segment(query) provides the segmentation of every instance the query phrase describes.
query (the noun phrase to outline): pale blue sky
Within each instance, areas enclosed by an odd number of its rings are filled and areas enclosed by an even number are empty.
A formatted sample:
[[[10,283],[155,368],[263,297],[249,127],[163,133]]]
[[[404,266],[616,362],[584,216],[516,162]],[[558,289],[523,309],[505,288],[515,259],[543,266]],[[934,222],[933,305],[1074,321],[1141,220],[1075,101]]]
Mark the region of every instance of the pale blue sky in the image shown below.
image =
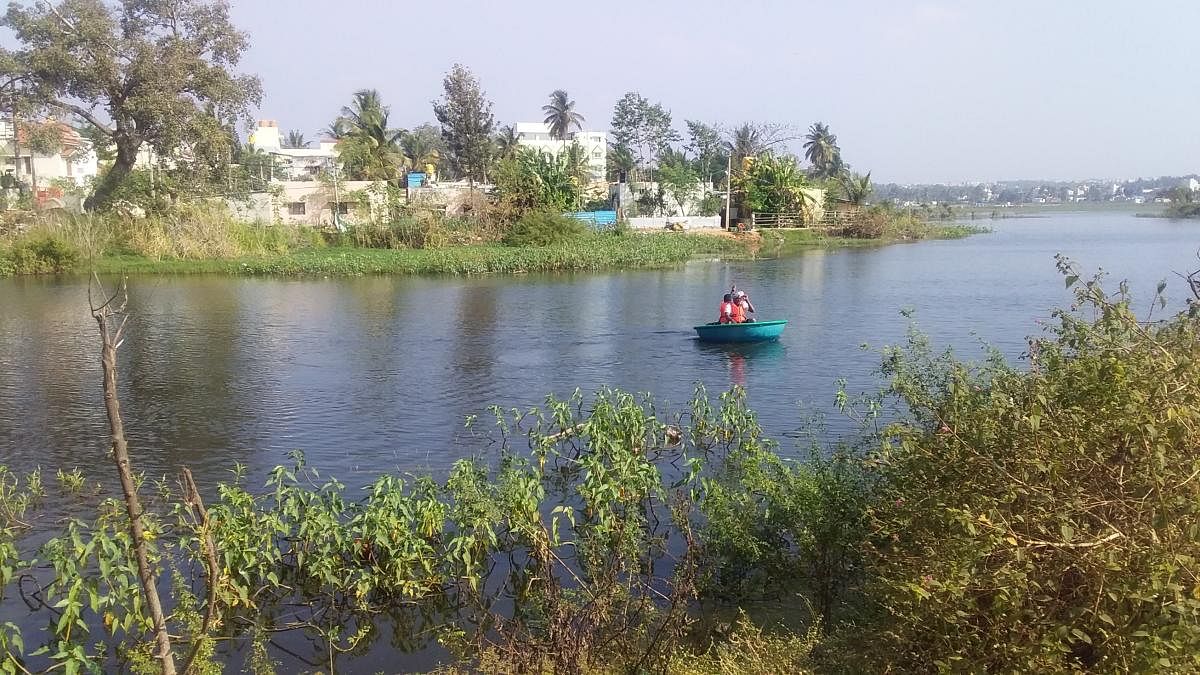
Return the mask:
[[[433,120],[430,102],[441,94],[440,80],[454,61],[469,66],[480,78],[500,123],[537,120],[550,90],[568,89],[591,128],[607,129],[614,103],[629,90],[669,107],[680,129],[688,118],[727,124],[750,120],[807,125],[820,119],[837,133],[846,161],[880,181],[947,182],[1025,178],[1068,179],[1151,176],[1200,172],[1200,1],[1142,2],[1090,1],[890,2],[647,0],[642,2],[540,1],[233,0],[233,17],[252,37],[243,68],[262,77],[265,93],[260,116],[315,137],[359,88],[379,88],[399,127]]]

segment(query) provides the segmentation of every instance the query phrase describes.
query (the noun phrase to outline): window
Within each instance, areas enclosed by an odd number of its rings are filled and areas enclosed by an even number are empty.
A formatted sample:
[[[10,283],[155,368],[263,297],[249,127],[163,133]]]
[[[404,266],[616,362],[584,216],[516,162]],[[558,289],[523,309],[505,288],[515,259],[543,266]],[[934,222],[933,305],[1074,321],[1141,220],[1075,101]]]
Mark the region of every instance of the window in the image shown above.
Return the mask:
[[[592,157],[596,159],[600,159],[602,155],[601,151],[599,150],[594,150],[592,154]]]
[[[351,202],[337,202],[339,203],[330,202],[327,206],[331,212],[335,210],[340,215],[348,215],[350,211]]]
[[[289,215],[297,216],[306,214],[306,203],[301,201],[302,202],[292,202],[288,204],[288,211]]]

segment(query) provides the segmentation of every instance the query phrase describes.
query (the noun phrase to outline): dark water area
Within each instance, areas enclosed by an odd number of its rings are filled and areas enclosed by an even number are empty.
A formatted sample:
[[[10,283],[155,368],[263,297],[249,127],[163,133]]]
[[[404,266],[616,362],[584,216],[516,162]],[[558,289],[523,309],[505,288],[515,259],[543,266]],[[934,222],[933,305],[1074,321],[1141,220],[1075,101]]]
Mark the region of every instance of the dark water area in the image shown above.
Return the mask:
[[[298,280],[219,277],[137,277],[130,279],[131,322],[121,353],[122,402],[137,468],[151,476],[174,475],[180,465],[190,466],[207,493],[238,462],[256,479],[294,450],[304,450],[309,463],[355,487],[384,472],[443,472],[455,459],[488,452],[462,435],[466,416],[486,417],[488,405],[525,408],[581,388],[585,394],[604,386],[651,393],[675,407],[685,405],[698,381],[714,393],[743,384],[767,432],[782,441],[782,452],[796,452],[788,438],[811,412],[824,413],[831,437],[851,428],[831,407],[838,378],[847,378],[851,393],[873,389],[878,355],[860,348],[902,342],[908,323],[903,308],[938,346],[951,345],[963,356],[978,358],[984,341],[1016,359],[1054,308],[1071,302],[1052,257],[1065,252],[1088,271],[1103,267],[1116,280],[1127,279],[1148,310],[1156,282],[1167,278],[1172,305],[1183,306],[1187,285],[1173,274],[1197,267],[1198,224],[1135,218],[1127,214],[1081,213],[992,222],[995,232],[960,240],[923,242],[865,249],[815,250],[782,259],[753,261],[695,261],[670,270],[590,274],[452,278],[376,277]],[[107,477],[105,419],[101,400],[96,328],[87,311],[85,278],[0,280],[0,460],[14,470],[79,466],[88,474]],[[734,283],[752,293],[760,318],[787,318],[791,322],[777,344],[732,348],[698,344],[690,326],[715,318],[720,297]]]
[[[1126,278],[1146,311],[1158,280],[1169,281],[1170,310],[1184,306],[1187,288],[1174,274],[1196,268],[1200,224],[1136,218],[1122,213],[1078,213],[990,222],[995,232],[966,239],[804,253],[782,259],[734,262],[694,261],[670,270],[590,274],[452,278],[375,277],[303,280],[220,277],[135,277],[130,280],[131,321],[120,355],[122,401],[135,467],[154,479],[189,465],[207,495],[241,463],[255,486],[293,450],[303,450],[309,464],[357,489],[387,472],[443,473],[459,458],[496,452],[463,427],[470,414],[486,422],[488,405],[528,409],[552,393],[562,397],[607,386],[655,394],[661,405],[680,410],[700,382],[714,395],[736,384],[745,387],[768,435],[780,440],[783,454],[803,453],[794,439],[811,414],[825,414],[826,442],[847,436],[854,426],[832,408],[838,379],[845,378],[851,393],[877,388],[878,354],[860,347],[901,343],[909,324],[905,309],[936,346],[953,346],[962,357],[979,358],[986,342],[1016,360],[1055,308],[1071,303],[1053,256],[1065,252],[1087,273],[1103,267],[1115,282]],[[101,392],[96,325],[88,314],[86,278],[0,279],[0,463],[21,474],[41,465],[50,489],[55,469],[78,467],[92,480],[114,485]],[[698,344],[690,326],[715,319],[720,296],[734,283],[752,293],[760,318],[791,320],[779,343],[736,347]],[[403,620],[380,619],[382,639],[360,655],[339,659],[339,668],[349,673],[427,669],[445,654],[425,647]],[[319,667],[323,648],[296,634],[279,637],[272,652],[285,673]],[[24,617],[24,606],[11,597],[0,605],[0,620],[19,620],[30,641],[43,619]],[[221,647],[232,664],[242,662],[246,645]],[[396,649],[417,651],[397,658]]]

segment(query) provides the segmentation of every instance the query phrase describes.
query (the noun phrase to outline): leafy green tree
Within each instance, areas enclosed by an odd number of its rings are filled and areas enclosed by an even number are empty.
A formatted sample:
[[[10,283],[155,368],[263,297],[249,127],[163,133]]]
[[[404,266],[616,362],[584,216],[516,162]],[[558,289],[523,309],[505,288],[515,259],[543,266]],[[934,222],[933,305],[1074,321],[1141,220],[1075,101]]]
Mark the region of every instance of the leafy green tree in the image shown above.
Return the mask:
[[[810,126],[804,142],[805,157],[812,166],[814,177],[829,179],[836,177],[844,169],[836,137],[824,123],[816,122]]]
[[[288,132],[283,139],[282,147],[297,149],[308,147],[309,143],[306,139],[302,131],[293,129]]]
[[[670,147],[671,143],[680,140],[678,133],[672,127],[672,117],[670,112],[657,103],[652,104],[636,92],[629,92],[615,106],[611,126],[615,144],[626,150],[635,158],[637,167],[649,167],[655,165],[660,154]]]
[[[693,168],[687,161],[677,161],[665,162],[659,167],[657,174],[658,182],[675,203],[678,215],[684,216],[688,215],[688,207],[700,190],[700,181]]]
[[[636,160],[628,148],[610,143],[606,155],[606,169],[608,180],[612,182],[620,181],[623,177],[632,178],[632,173],[636,166]]]
[[[492,157],[492,137],[495,127],[492,105],[481,88],[478,79],[464,66],[456,63],[443,80],[444,93],[441,100],[434,103],[434,112],[441,126],[451,165],[458,174],[470,180],[486,181]]]
[[[865,175],[859,175],[846,171],[838,175],[841,195],[840,200],[851,205],[860,206],[871,195],[873,188],[870,178],[870,171]]]
[[[550,126],[550,132],[553,137],[561,140],[565,140],[572,127],[580,131],[585,117],[574,111],[575,101],[570,99],[566,91],[560,89],[550,93],[550,103],[542,107],[545,114],[545,123]]]
[[[514,125],[507,125],[500,128],[495,138],[496,156],[501,159],[508,157],[518,148],[519,144]]]
[[[402,135],[400,143],[407,165],[413,170],[420,171],[426,171],[426,167],[431,165],[436,167],[440,164],[444,151],[444,145],[440,132],[434,125],[424,124]]]
[[[341,118],[347,131],[338,144],[339,159],[347,175],[355,180],[397,181],[406,163],[406,158],[400,143],[405,130],[389,128],[389,108],[384,104],[377,90],[367,89],[356,92],[352,104],[343,108]]]
[[[686,149],[693,154],[695,171],[704,180],[710,185],[716,185],[719,178],[724,176],[727,168],[727,159],[729,155],[729,144],[722,139],[720,130],[713,126],[695,120],[686,120],[689,138]]]
[[[346,137],[350,132],[350,128],[346,120],[341,117],[338,117],[326,127],[320,133],[329,138],[336,140],[340,140]]]
[[[560,212],[577,209],[582,199],[582,183],[577,172],[577,168],[572,166],[569,152],[554,154],[536,151],[530,148],[518,148],[513,154],[500,160],[496,165],[493,178],[495,186],[494,197],[504,210],[517,219],[530,211],[547,210]]]
[[[213,0],[124,0],[119,6],[100,0],[66,0],[57,3],[41,2],[29,7],[11,3],[2,22],[22,47],[14,55],[27,80],[34,84],[39,104],[50,111],[74,113],[111,141],[116,149],[114,160],[85,204],[89,209],[107,206],[115,189],[132,172],[139,150],[148,143],[161,156],[200,155],[208,157],[228,155],[228,141],[222,127],[222,121],[248,119],[250,107],[261,99],[259,79],[233,72],[248,44],[246,35],[230,22],[227,3]]]
[[[808,216],[816,205],[804,172],[799,167],[794,156],[778,156],[771,152],[766,152],[756,157],[746,159],[746,169],[735,185],[744,195],[744,203],[751,211],[761,213],[802,213]]]

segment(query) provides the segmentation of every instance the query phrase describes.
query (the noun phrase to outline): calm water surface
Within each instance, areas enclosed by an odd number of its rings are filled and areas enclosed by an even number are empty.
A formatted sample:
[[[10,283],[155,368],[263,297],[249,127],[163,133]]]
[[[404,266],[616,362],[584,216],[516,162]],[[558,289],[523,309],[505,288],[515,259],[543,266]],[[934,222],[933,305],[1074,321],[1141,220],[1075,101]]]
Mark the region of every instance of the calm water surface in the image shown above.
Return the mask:
[[[1195,266],[1200,225],[1117,214],[1084,214],[995,221],[993,233],[969,238],[854,250],[812,251],[785,259],[751,262],[695,261],[671,270],[604,274],[471,278],[379,277],[311,280],[143,277],[131,279],[131,328],[121,353],[124,409],[138,468],[157,476],[188,464],[206,486],[225,479],[235,461],[259,475],[301,449],[312,464],[357,486],[381,472],[443,470],[456,458],[487,452],[460,439],[465,416],[484,413],[489,405],[528,407],[547,396],[607,386],[651,392],[677,406],[684,405],[697,381],[715,391],[743,384],[768,433],[785,440],[809,411],[828,412],[838,377],[846,377],[852,390],[871,389],[878,357],[859,346],[899,342],[906,331],[905,307],[933,340],[974,358],[985,340],[1016,358],[1052,308],[1070,300],[1054,268],[1053,254],[1063,251],[1087,269],[1104,268],[1149,300],[1157,281]],[[74,278],[0,280],[0,458],[13,468],[75,466],[108,474],[95,326],[86,310],[86,282]],[[761,317],[792,320],[779,344],[727,350],[698,344],[689,326],[715,317],[720,296],[733,282],[751,292]],[[1184,285],[1174,278],[1173,302],[1182,304]],[[835,415],[827,420],[832,434],[845,425]]]
[[[878,356],[859,347],[900,342],[909,323],[899,312],[907,307],[934,341],[975,358],[985,340],[1015,358],[1055,307],[1070,303],[1052,256],[1063,251],[1089,270],[1104,267],[1149,303],[1156,282],[1197,266],[1200,224],[1091,213],[995,222],[995,233],[965,239],[852,250],[814,251],[783,259],[753,262],[697,261],[666,271],[558,276],[304,280],[144,277],[131,279],[131,324],[121,360],[124,411],[137,468],[156,477],[188,464],[207,493],[240,462],[259,480],[291,450],[304,450],[311,464],[357,488],[383,472],[443,471],[457,458],[490,450],[461,436],[464,419],[493,405],[521,408],[540,403],[546,395],[610,386],[651,393],[681,407],[698,381],[714,392],[743,384],[767,431],[794,452],[791,437],[813,411],[829,413],[837,378],[846,377],[852,390],[872,389]],[[76,466],[111,485],[94,322],[87,313],[85,281],[73,278],[0,280],[0,462],[19,470]],[[761,318],[787,318],[792,321],[778,344],[732,349],[697,344],[689,327],[715,317],[720,296],[734,282],[752,292]],[[436,648],[401,657],[384,640],[340,668],[353,672],[428,669],[444,654]],[[280,637],[272,654],[287,672],[311,668],[302,655],[324,658],[303,637]],[[21,620],[29,636],[40,628],[11,597],[0,618]],[[851,427],[834,413],[828,420],[828,436],[837,436]],[[1172,303],[1182,306],[1185,286],[1175,279]]]

